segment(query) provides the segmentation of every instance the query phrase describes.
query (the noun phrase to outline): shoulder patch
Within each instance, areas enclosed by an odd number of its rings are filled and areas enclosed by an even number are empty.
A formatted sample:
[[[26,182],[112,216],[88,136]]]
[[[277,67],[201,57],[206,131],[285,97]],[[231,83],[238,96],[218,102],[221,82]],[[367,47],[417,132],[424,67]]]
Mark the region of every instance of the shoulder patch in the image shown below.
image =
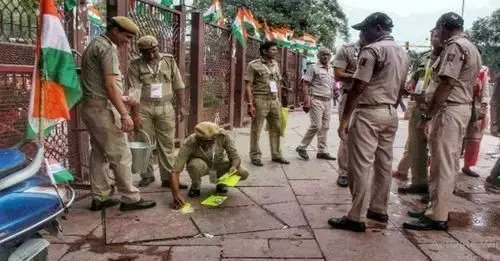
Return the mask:
[[[454,60],[456,56],[455,54],[451,53],[449,54],[447,54],[446,60],[450,62],[454,61]]]
[[[367,58],[362,58],[359,60],[359,64],[357,65],[361,66],[364,66],[366,64],[367,60]]]

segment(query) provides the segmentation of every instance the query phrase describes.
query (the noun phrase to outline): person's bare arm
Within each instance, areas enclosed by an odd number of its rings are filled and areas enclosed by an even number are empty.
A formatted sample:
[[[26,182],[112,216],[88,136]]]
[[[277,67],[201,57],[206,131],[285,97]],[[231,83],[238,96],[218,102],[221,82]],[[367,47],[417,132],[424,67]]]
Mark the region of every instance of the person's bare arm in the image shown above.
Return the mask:
[[[344,68],[334,68],[334,75],[336,79],[341,81],[344,82],[351,82],[354,73],[353,72],[349,72]]]

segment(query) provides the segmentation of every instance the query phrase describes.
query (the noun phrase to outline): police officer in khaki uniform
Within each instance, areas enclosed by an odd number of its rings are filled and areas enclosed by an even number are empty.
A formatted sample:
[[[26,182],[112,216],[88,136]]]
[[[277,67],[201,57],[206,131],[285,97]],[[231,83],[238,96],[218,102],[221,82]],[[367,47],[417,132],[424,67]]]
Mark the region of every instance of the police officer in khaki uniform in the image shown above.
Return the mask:
[[[151,138],[156,140],[157,148],[156,146],[159,167],[162,183],[162,187],[170,187],[169,174],[173,166],[175,158],[175,126],[176,120],[174,108],[171,102],[175,93],[177,100],[180,121],[184,120],[186,114],[185,107],[184,84],[180,73],[173,56],[169,54],[161,54],[159,51],[157,38],[149,35],[140,38],[137,42],[138,49],[141,51],[142,56],[132,61],[127,74],[127,83],[129,95],[140,104],[132,108],[134,121],[136,128],[143,128]],[[142,179],[139,183],[139,187],[145,187],[154,181],[154,158],[152,157],[149,162],[146,173],[141,173]],[[181,184],[181,188],[187,188],[187,185]]]
[[[212,183],[216,182],[218,178],[228,172],[235,172],[244,180],[249,176],[248,170],[241,166],[241,160],[239,156],[233,140],[228,132],[218,127],[215,123],[209,122],[200,122],[195,127],[195,133],[185,139],[177,157],[171,176],[172,184],[177,186],[179,182],[179,174],[187,163],[187,170],[191,178],[192,182],[188,197],[200,197],[200,192],[201,178],[208,174]],[[178,188],[172,190],[175,207],[183,206],[184,202]],[[227,187],[222,184],[218,184],[216,187],[216,193],[227,193]]]
[[[83,90],[83,101],[82,114],[84,122],[88,128],[91,138],[90,173],[93,198],[91,210],[97,211],[117,204],[121,202],[110,198],[111,188],[106,174],[110,168],[114,170],[117,187],[122,196],[120,209],[124,211],[150,208],[155,206],[156,202],[141,199],[139,191],[132,183],[131,163],[132,157],[129,149],[125,132],[130,132],[133,128],[133,122],[125,105],[131,105],[135,103],[128,97],[123,97],[122,78],[119,68],[118,47],[127,45],[139,30],[133,21],[125,17],[118,16],[112,18],[106,33],[95,38],[86,49],[82,57],[82,73],[81,77]]]
[[[380,222],[387,223],[388,219],[387,211],[391,179],[391,172],[393,149],[393,143],[398,125],[396,106],[401,98],[410,61],[406,51],[396,43],[390,33],[393,26],[392,20],[386,14],[377,12],[370,15],[361,23],[353,26],[354,29],[361,31],[368,45],[363,47],[360,53],[357,69],[353,76],[353,84],[348,94],[345,108],[339,129],[339,135],[344,141],[348,130],[348,167],[349,183],[353,199],[351,208],[348,214],[342,218],[332,218],[327,222],[334,228],[361,232],[365,232],[365,224],[362,220],[368,208],[367,217]],[[375,176],[371,176],[371,167]],[[371,191],[371,195],[367,194]]]
[[[434,72],[433,77],[438,84],[426,116],[430,123],[429,141],[431,156],[431,163],[429,183],[430,187],[431,211],[428,216],[422,215],[418,221],[404,223],[403,228],[418,230],[447,230],[447,224],[450,202],[455,185],[462,143],[471,115],[473,96],[473,88],[482,63],[479,51],[463,34],[463,19],[458,14],[450,12],[443,15],[437,21],[435,29],[444,45],[439,66]]]
[[[260,136],[265,119],[269,127],[270,146],[271,146],[272,161],[283,164],[289,164],[289,162],[283,158],[280,146],[280,94],[280,88],[278,84],[281,80],[280,70],[277,62],[275,58],[277,54],[277,44],[273,42],[266,42],[261,45],[259,50],[261,54],[261,58],[252,61],[248,64],[244,78],[246,83],[246,91],[248,103],[248,113],[252,120],[251,127],[250,152],[251,164],[258,166],[263,166],[261,159],[262,155],[259,144]]]
[[[422,118],[426,111],[427,107],[425,100],[425,95],[430,84],[432,71],[442,49],[439,38],[436,31],[432,29],[431,34],[431,40],[432,50],[422,55],[419,66],[412,76],[409,85],[414,86],[412,96],[415,102],[415,107],[409,120],[409,134],[408,138],[409,144],[409,155],[412,175],[411,180],[411,185],[398,188],[398,193],[405,194],[428,194],[428,156],[427,139],[424,132],[424,121]]]
[[[340,122],[344,110],[348,92],[352,83],[352,77],[355,71],[356,71],[357,61],[361,46],[361,40],[354,43],[343,45],[338,51],[333,62],[334,72],[335,78],[341,82],[341,90],[342,96],[340,101],[338,110],[339,120]],[[339,144],[338,153],[338,158],[339,174],[337,184],[341,187],[347,187],[349,183],[348,182],[347,168],[348,164],[347,149],[347,143],[341,140]]]
[[[308,160],[309,156],[306,149],[317,134],[318,148],[317,159],[333,160],[337,159],[332,156],[326,151],[327,147],[327,138],[330,122],[330,113],[332,105],[332,98],[333,70],[330,66],[331,54],[331,50],[322,47],[318,52],[319,63],[310,67],[303,78],[303,87],[304,103],[303,108],[306,113],[310,113],[311,124],[303,138],[300,145],[295,149],[301,158]]]

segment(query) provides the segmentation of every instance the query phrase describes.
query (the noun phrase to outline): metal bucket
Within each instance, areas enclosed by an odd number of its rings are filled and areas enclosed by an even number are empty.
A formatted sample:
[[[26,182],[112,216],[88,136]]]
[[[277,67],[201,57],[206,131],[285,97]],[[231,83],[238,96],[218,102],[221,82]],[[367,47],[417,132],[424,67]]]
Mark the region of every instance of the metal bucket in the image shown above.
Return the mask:
[[[145,131],[139,130],[134,137],[134,141],[129,141],[129,147],[131,151],[132,157],[132,174],[139,174],[144,173],[146,169],[152,153],[156,146],[156,142],[153,144],[149,136]],[[138,135],[139,133],[146,138],[143,140],[137,140]]]

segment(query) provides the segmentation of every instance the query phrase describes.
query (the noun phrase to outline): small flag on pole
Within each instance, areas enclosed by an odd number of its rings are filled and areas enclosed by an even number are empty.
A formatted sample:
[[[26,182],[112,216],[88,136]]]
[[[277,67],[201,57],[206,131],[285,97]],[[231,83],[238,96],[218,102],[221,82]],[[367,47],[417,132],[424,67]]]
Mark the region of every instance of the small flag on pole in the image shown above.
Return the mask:
[[[60,163],[52,159],[47,159],[46,162],[47,172],[50,178],[54,184],[58,184],[70,182],[74,180],[74,178],[72,174]]]

